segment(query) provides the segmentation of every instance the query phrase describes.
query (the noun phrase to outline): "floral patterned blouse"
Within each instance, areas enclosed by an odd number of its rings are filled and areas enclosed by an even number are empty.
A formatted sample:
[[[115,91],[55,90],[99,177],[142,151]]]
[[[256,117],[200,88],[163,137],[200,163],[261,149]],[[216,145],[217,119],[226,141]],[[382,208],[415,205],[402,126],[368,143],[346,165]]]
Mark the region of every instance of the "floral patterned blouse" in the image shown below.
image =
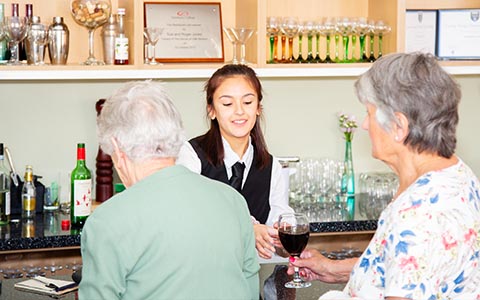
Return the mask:
[[[356,263],[344,292],[353,297],[364,299],[381,299],[392,296],[414,299],[480,299],[480,183],[469,167],[460,158],[458,163],[446,169],[425,174],[418,179],[383,211],[379,219],[376,233],[365,251]]]

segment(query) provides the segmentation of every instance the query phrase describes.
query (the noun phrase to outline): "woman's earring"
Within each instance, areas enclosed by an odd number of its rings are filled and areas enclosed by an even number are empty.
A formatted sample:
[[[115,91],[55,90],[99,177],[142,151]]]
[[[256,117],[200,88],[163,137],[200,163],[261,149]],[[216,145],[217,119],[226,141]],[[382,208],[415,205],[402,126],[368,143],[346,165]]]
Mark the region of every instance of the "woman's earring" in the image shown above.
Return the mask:
[[[399,137],[397,136],[396,135],[394,139],[396,140],[394,141],[399,141]]]

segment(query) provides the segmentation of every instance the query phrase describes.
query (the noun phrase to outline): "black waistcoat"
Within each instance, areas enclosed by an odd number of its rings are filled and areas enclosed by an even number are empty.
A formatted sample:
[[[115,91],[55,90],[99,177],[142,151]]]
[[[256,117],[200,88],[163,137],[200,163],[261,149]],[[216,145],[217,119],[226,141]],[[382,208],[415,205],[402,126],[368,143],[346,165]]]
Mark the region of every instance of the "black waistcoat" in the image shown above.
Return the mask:
[[[270,162],[265,169],[259,170],[256,165],[257,163],[257,157],[255,147],[252,165],[247,176],[245,183],[242,188],[241,193],[246,200],[251,215],[255,217],[260,223],[264,224],[267,220],[270,209],[269,201],[271,180],[272,162],[273,160],[270,154]],[[229,184],[225,166],[223,163],[217,167],[207,161],[205,153],[201,144],[202,136],[189,140],[193,148],[196,152],[201,162],[201,174],[210,178]]]

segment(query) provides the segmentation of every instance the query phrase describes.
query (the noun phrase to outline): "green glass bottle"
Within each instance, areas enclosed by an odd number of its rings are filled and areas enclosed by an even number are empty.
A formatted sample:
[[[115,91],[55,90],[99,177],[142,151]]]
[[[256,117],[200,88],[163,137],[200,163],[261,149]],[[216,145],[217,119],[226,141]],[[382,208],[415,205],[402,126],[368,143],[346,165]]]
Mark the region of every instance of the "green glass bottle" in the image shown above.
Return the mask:
[[[92,179],[90,170],[86,167],[85,158],[85,143],[77,143],[77,163],[75,168],[71,174],[71,228],[82,228],[91,212],[92,202],[91,195],[92,197]]]

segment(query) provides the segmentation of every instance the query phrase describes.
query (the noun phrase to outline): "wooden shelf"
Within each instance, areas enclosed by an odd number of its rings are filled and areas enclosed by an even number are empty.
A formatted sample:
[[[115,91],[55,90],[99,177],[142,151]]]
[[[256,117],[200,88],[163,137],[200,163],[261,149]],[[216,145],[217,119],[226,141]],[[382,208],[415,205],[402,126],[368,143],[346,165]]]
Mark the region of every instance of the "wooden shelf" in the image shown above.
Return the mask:
[[[74,66],[69,65],[65,66],[50,66],[38,67],[22,66],[18,67],[0,66],[0,82],[17,81],[68,80],[98,80],[155,79],[208,79],[221,64],[190,64],[186,65],[180,64],[170,64],[159,66],[108,66],[100,67]],[[269,65],[265,67],[252,66],[260,78],[297,78],[330,77],[356,77],[367,71],[371,64],[367,63],[358,63],[358,64],[300,65]],[[480,61],[473,61],[453,62],[441,62],[447,72],[453,75],[480,75]]]
[[[374,20],[383,20],[392,27],[391,32],[384,36],[383,45],[384,53],[403,52],[405,41],[405,14],[408,9],[433,9],[480,8],[480,0],[307,0],[176,0],[182,2],[220,2],[222,7],[222,22],[224,27],[239,26],[255,28],[257,33],[247,43],[247,60],[253,64],[260,76],[269,77],[321,77],[356,76],[367,70],[370,64],[284,64],[272,65],[266,63],[267,53],[266,18],[270,16],[298,16],[300,20],[320,20],[324,17],[344,16],[349,17],[363,17]],[[18,67],[0,66],[0,80],[85,79],[170,78],[202,78],[207,77],[222,64],[217,63],[205,64],[167,64],[155,67],[143,65],[143,50],[144,2],[166,2],[162,0],[111,0],[113,13],[120,7],[126,7],[126,29],[131,43],[129,66],[104,66],[94,67],[80,66],[79,62],[84,61],[88,55],[88,41],[87,30],[74,22],[70,12],[68,0],[53,0],[47,5],[43,0],[4,0],[7,15],[9,15],[11,2],[20,3],[20,14],[24,15],[25,3],[33,3],[34,15],[39,15],[44,22],[50,22],[54,16],[62,16],[70,31],[70,51],[68,60],[69,64],[65,66],[27,67]],[[441,63],[453,74],[479,74],[480,61],[449,61]],[[95,57],[102,58],[102,46],[99,27],[95,34]],[[232,45],[225,37],[224,42],[225,62],[232,58]]]

